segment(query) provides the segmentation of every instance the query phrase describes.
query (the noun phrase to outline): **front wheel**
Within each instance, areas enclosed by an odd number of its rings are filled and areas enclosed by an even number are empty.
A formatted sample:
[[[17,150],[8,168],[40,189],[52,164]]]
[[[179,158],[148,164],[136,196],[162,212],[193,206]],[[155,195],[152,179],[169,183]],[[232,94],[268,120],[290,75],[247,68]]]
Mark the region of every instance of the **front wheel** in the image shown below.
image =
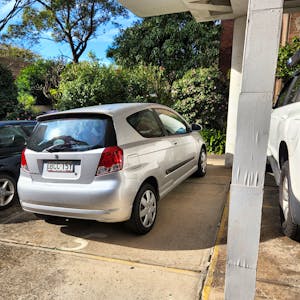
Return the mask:
[[[194,174],[195,176],[200,177],[204,177],[206,175],[207,169],[207,155],[206,150],[203,146],[200,151],[200,153],[198,163],[198,169]]]
[[[13,204],[17,199],[18,198],[17,193],[16,180],[12,177],[8,175],[4,174],[0,174],[0,210],[6,209],[7,208]]]
[[[134,201],[130,220],[127,223],[130,229],[134,232],[138,234],[145,234],[151,230],[155,222],[157,213],[157,193],[153,186],[147,183],[145,183],[140,189],[137,194]]]
[[[283,233],[290,238],[295,239],[297,235],[298,231],[298,225],[293,222],[290,207],[291,195],[290,178],[289,165],[287,160],[283,165],[282,167],[280,180],[279,191],[280,216],[281,221],[281,225]]]

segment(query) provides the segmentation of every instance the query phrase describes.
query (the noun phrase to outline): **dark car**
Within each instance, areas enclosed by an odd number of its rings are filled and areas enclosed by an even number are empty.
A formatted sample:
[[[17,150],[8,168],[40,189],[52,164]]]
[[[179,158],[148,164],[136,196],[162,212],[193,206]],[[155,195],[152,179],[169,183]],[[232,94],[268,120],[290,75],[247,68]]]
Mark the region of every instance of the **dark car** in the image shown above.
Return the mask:
[[[36,124],[36,121],[0,121],[0,210],[8,207],[16,201],[18,197],[17,193],[16,184],[19,176],[21,159],[21,154],[24,148],[25,148],[26,142]]]

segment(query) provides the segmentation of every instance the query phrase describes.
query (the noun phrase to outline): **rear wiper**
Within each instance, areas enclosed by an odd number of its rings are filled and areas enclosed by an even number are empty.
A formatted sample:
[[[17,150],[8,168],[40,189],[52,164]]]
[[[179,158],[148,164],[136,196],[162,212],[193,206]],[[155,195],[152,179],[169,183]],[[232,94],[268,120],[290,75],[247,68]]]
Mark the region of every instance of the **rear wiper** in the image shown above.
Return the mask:
[[[59,144],[53,145],[44,149],[42,152],[54,152],[66,150],[72,149],[72,146],[77,144],[73,143],[67,143],[65,144]]]
[[[88,146],[84,145],[80,143],[73,142],[69,142],[71,143],[59,144],[53,145],[49,147],[44,149],[42,152],[55,152],[67,150],[73,149],[71,150],[75,151],[73,150],[80,151],[78,150],[84,151],[101,148],[103,148],[103,145],[97,144],[98,145]],[[81,146],[83,147],[74,148],[72,147],[75,146]],[[85,147],[87,148],[84,148]]]

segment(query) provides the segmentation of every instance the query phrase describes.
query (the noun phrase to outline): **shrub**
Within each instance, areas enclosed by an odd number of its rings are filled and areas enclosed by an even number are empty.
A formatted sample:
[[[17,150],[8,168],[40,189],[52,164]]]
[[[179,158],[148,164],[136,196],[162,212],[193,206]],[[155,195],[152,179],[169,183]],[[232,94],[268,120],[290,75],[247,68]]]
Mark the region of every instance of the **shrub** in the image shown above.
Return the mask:
[[[6,116],[6,120],[34,120],[39,113],[34,109],[34,107],[27,109],[29,108],[25,108],[25,107],[22,103],[18,103],[10,112],[8,112]]]
[[[227,82],[223,79],[219,70],[215,67],[211,67],[209,68],[205,68],[193,69],[187,72],[183,77],[183,78],[175,82],[172,87],[172,96],[174,100],[174,109],[183,115],[190,123],[201,123],[204,127],[209,128],[223,129],[226,125],[227,110],[228,92],[228,87]]]
[[[156,66],[146,66],[142,64],[132,68],[122,70],[126,73],[127,83],[127,98],[129,102],[152,102],[159,103],[167,105],[171,105],[171,100],[170,87],[164,73],[164,69]]]
[[[17,104],[17,90],[15,85],[13,76],[11,72],[7,67],[0,65],[0,119],[2,119],[6,118],[7,113],[13,110],[13,109]]]
[[[68,65],[61,75],[61,81],[58,89],[52,91],[52,93],[57,99],[57,108],[61,110],[109,103],[130,102],[154,102],[170,104],[170,88],[166,79],[165,79],[163,70],[158,67],[139,65],[133,68],[128,69],[115,66],[108,66],[102,65],[95,61],[89,62],[82,62],[78,64],[72,64]]]
[[[24,105],[26,109],[30,109],[34,104],[53,105],[54,99],[51,93],[52,89],[54,89],[58,86],[59,78],[60,74],[64,67],[63,63],[58,61],[46,60],[41,60],[41,59],[26,67],[22,70],[17,78],[16,83],[18,90],[18,101]]]
[[[61,81],[58,90],[56,91],[57,107],[60,110],[70,109],[72,108],[111,103],[125,102],[127,98],[126,83],[126,79],[122,69],[119,69],[112,66],[106,67],[108,66],[101,65],[97,62],[83,62],[76,64],[69,64],[61,75]]]
[[[219,154],[223,154],[225,152],[226,136],[225,132],[221,130],[213,129],[202,129],[201,134],[206,144],[208,154],[209,153]]]
[[[295,66],[292,68],[288,67],[287,64],[289,58],[294,55],[296,51],[300,49],[300,38],[298,37],[294,37],[291,42],[282,47],[280,47],[279,52],[277,66],[276,75],[278,78],[282,78],[284,80],[288,79],[294,72],[300,68],[300,62]]]

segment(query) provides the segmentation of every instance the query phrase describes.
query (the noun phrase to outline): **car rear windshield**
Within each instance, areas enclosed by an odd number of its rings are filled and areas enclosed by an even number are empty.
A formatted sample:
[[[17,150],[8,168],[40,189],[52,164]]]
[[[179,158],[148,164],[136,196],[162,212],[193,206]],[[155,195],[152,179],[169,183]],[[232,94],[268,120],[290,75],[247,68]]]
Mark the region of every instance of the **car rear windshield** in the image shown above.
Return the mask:
[[[45,120],[38,123],[29,140],[26,148],[39,152],[45,151],[50,152],[86,151],[93,149],[102,148],[116,145],[116,136],[111,117],[104,115],[96,115],[98,116],[80,117],[67,117],[56,119]]]

